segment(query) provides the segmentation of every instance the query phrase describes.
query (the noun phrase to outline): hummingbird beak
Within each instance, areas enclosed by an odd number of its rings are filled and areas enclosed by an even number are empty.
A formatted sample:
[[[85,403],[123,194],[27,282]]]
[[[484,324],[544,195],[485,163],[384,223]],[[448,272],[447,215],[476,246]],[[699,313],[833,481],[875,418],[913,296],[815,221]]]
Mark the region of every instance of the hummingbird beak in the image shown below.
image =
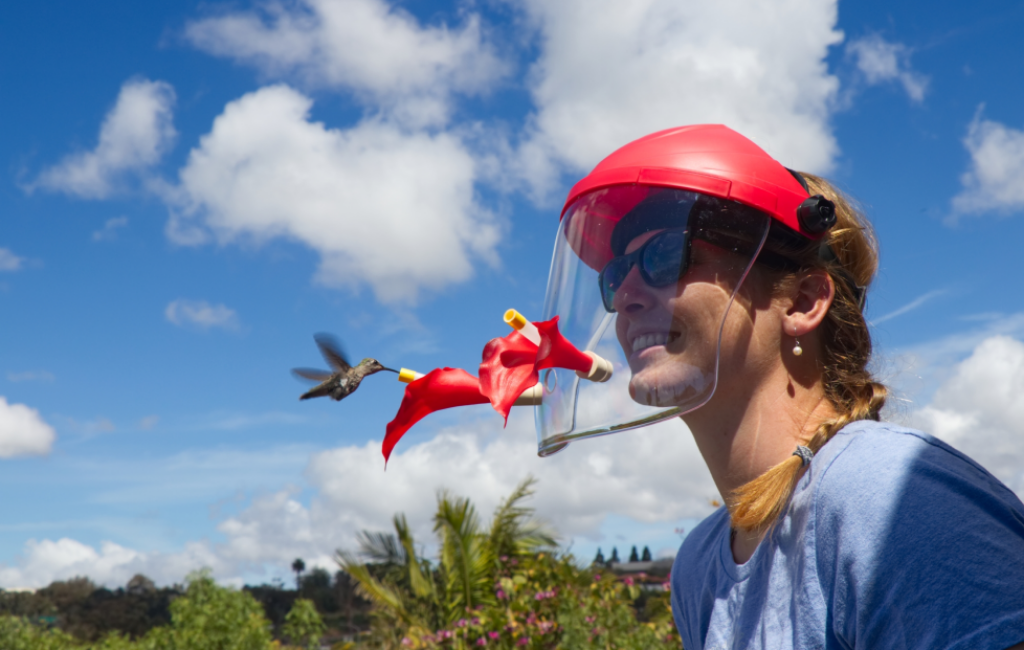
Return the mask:
[[[400,371],[386,367],[382,367],[382,370],[384,370],[396,373],[396,374],[400,374]]]

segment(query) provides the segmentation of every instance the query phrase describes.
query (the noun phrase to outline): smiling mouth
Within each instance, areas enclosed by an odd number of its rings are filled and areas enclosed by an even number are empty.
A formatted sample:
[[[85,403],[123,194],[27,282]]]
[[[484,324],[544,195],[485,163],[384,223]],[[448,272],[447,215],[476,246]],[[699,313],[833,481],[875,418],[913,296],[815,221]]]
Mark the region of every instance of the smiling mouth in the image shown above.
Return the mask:
[[[635,353],[648,348],[656,346],[666,346],[680,337],[680,334],[675,332],[669,332],[667,333],[655,333],[642,335],[633,340],[632,345],[632,352]]]

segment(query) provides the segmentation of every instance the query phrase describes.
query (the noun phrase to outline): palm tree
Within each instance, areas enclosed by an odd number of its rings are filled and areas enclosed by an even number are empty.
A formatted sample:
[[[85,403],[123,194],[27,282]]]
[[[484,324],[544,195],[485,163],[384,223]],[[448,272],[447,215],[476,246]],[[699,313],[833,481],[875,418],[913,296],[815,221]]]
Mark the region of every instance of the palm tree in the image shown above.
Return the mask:
[[[484,530],[471,500],[442,491],[438,495],[438,505],[433,527],[439,538],[439,556],[436,564],[417,555],[413,538],[404,515],[398,513],[393,520],[395,534],[363,532],[359,535],[360,555],[370,562],[361,562],[352,554],[340,549],[336,555],[341,568],[358,581],[360,591],[377,605],[377,613],[385,627],[396,628],[396,623],[407,629],[437,630],[465,616],[466,609],[494,601],[493,586],[504,561],[556,546],[557,542],[552,533],[533,518],[533,509],[521,506],[521,501],[533,494],[534,479],[528,476],[496,510],[488,528]]]
[[[438,498],[438,509],[434,519],[435,523],[434,530],[440,537],[440,571],[445,590],[444,607],[448,621],[458,619],[460,614],[486,601],[493,601],[492,591],[495,555],[489,535],[483,533],[474,507],[467,498],[454,497],[446,491],[442,491]]]
[[[298,592],[301,588],[301,574],[305,569],[305,565],[304,561],[300,558],[296,558],[292,564],[291,568],[296,574],[296,589]]]

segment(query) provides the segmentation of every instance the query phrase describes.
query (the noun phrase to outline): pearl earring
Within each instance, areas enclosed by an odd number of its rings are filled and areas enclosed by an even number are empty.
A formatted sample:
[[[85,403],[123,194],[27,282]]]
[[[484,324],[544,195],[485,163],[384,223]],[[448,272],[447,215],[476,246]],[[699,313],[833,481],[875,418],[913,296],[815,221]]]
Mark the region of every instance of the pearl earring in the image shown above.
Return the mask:
[[[798,339],[794,335],[795,344],[791,352],[796,356],[801,356],[803,352],[802,347],[801,347]]]

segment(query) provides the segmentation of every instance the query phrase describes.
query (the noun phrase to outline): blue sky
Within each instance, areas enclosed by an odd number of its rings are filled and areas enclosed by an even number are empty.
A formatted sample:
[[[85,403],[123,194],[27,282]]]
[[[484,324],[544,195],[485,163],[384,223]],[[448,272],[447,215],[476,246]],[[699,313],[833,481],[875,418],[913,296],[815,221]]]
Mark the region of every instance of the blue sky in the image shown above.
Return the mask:
[[[536,459],[532,417],[516,410],[506,430],[485,406],[433,415],[410,432],[384,474],[379,442],[402,397],[393,377],[371,377],[352,400],[302,402],[290,367],[321,365],[311,334],[334,331],[352,357],[374,356],[391,366],[474,368],[486,340],[507,333],[499,315],[510,306],[530,315],[541,310],[558,210],[568,188],[605,154],[646,132],[686,123],[723,122],[752,138],[789,166],[824,173],[856,196],[875,223],[883,252],[880,274],[867,299],[882,377],[898,391],[890,417],[925,427],[977,457],[1020,494],[1024,491],[1024,293],[1018,288],[1024,220],[1024,61],[1016,46],[1024,17],[1021,3],[845,3],[799,0],[778,8],[751,0],[616,2],[296,0],[274,4],[189,2],[20,3],[8,9],[0,29],[0,89],[5,127],[0,133],[0,477],[6,508],[0,527],[0,587],[35,586],[82,573],[116,586],[139,570],[166,584],[205,564],[223,581],[266,581],[286,575],[295,556],[329,567],[334,548],[352,546],[357,529],[387,527],[393,511],[405,511],[425,541],[435,490],[443,485],[475,498],[485,513],[528,472],[541,478],[535,503],[580,556],[636,544],[669,553],[683,530],[710,512],[714,489],[684,427],[670,425],[577,444],[552,459]]]

